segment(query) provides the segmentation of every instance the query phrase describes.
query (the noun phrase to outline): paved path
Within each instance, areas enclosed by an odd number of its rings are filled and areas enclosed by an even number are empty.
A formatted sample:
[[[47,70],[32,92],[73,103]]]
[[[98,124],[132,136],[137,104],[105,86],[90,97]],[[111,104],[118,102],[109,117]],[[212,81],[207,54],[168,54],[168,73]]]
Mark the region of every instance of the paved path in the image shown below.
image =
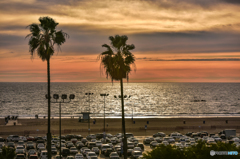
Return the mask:
[[[16,124],[17,125],[21,125],[21,123],[18,123],[18,120],[8,120],[8,122],[6,126],[13,126],[14,124],[15,122]]]

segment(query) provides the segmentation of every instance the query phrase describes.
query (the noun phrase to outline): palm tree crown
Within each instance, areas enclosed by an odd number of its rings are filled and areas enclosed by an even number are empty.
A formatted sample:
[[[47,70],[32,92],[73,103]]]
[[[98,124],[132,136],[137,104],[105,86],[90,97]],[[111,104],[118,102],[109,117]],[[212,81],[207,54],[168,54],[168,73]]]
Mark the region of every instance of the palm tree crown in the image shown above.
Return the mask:
[[[31,33],[26,36],[27,37],[25,38],[30,37],[29,42],[29,52],[31,52],[32,57],[35,51],[36,51],[39,57],[44,61],[50,59],[54,52],[54,47],[55,43],[58,47],[64,43],[69,36],[61,30],[60,31],[56,31],[56,26],[60,23],[56,23],[52,18],[48,17],[41,17],[39,18],[40,24],[32,24],[28,26],[30,30]]]
[[[129,76],[128,76],[131,70],[131,64],[135,65],[134,64],[135,58],[133,54],[129,51],[132,50],[136,47],[132,44],[130,45],[126,44],[126,42],[128,39],[128,37],[124,35],[122,36],[116,35],[115,37],[111,36],[109,38],[110,42],[111,40],[111,45],[110,45],[105,44],[101,46],[107,48],[105,49],[108,49],[100,54],[101,61],[101,65],[104,67],[106,74],[107,78],[109,75],[113,82],[113,80],[120,80],[123,78],[127,78],[127,80]]]

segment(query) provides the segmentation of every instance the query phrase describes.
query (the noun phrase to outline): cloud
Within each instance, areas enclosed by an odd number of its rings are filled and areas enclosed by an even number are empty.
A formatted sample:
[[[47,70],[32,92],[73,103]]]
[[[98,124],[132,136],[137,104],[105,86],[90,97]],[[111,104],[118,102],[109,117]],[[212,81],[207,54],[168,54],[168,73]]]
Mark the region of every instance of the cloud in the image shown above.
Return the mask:
[[[152,61],[240,61],[240,58],[224,58],[208,59],[164,59],[152,58],[148,58],[144,57],[146,58],[136,58],[136,60]]]

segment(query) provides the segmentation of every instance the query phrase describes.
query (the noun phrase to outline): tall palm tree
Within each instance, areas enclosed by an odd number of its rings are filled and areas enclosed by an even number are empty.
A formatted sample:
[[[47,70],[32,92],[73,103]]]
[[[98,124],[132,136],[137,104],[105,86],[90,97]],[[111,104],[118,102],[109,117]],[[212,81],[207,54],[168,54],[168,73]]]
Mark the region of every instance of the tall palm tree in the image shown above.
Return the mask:
[[[26,36],[27,37],[25,38],[30,37],[28,45],[29,45],[29,51],[33,57],[35,51],[44,62],[46,59],[47,63],[47,69],[48,89],[47,97],[48,99],[48,125],[47,142],[48,148],[47,146],[48,154],[48,159],[51,159],[51,141],[50,120],[50,111],[51,113],[50,101],[50,58],[54,53],[55,49],[54,47],[55,45],[59,48],[66,40],[69,36],[61,30],[56,32],[56,28],[59,23],[56,23],[52,18],[48,17],[40,17],[39,20],[40,24],[34,24],[34,23],[28,26],[28,29],[29,27],[31,33]]]
[[[125,36],[121,36],[117,35],[115,37],[111,36],[109,38],[110,42],[111,40],[111,45],[104,44],[102,47],[105,47],[107,50],[103,52],[98,56],[101,60],[101,66],[103,66],[107,77],[108,79],[109,75],[113,83],[113,80],[120,81],[121,90],[121,94],[122,114],[122,128],[124,136],[123,142],[124,150],[124,159],[127,159],[127,144],[125,127],[124,106],[123,84],[123,78],[127,78],[128,81],[130,70],[131,72],[131,65],[134,65],[135,58],[133,54],[129,51],[134,49],[136,47],[132,44],[130,45],[126,44],[128,37],[124,35]]]

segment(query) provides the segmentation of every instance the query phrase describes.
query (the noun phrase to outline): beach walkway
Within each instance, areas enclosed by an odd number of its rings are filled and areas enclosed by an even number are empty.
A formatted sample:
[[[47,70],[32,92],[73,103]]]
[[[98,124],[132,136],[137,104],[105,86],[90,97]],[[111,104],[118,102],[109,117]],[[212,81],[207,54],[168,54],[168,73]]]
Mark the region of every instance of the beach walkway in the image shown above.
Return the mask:
[[[5,125],[8,126],[13,126],[15,122],[15,125],[23,125],[20,123],[18,123],[18,120],[9,120],[7,124]]]

